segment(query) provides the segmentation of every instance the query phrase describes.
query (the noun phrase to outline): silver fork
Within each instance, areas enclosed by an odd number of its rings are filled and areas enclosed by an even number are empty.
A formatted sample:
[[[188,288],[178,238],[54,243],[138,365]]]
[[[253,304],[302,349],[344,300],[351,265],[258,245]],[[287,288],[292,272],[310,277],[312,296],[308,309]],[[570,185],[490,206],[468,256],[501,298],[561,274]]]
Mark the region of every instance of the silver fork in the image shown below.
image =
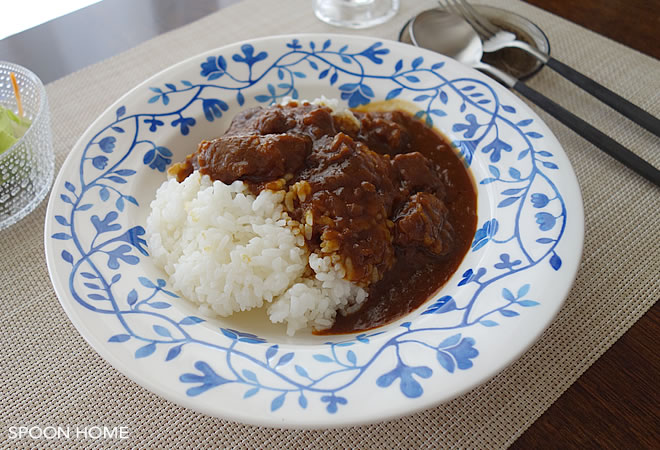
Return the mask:
[[[502,29],[491,22],[488,18],[477,11],[471,4],[464,0],[445,0],[439,2],[445,4],[447,10],[463,17],[481,37],[483,45],[483,50],[490,53],[506,47],[514,47],[519,48],[529,53],[544,63],[547,63],[549,56],[523,41],[518,39],[514,33]]]
[[[597,82],[565,64],[516,38],[515,34],[501,29],[465,0],[439,0],[440,4],[448,11],[461,16],[469,23],[479,35],[483,43],[484,52],[492,52],[507,47],[516,47],[529,53],[562,76],[611,107],[623,115],[654,134],[660,137],[660,120]]]

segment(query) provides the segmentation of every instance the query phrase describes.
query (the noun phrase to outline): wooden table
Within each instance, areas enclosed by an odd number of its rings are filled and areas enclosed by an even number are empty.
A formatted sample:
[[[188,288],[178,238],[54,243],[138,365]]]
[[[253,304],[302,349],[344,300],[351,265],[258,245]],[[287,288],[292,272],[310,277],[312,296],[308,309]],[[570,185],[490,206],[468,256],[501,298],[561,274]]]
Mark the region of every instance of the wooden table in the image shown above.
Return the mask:
[[[589,369],[518,440],[512,448],[660,448],[659,384],[656,378],[660,372],[657,341],[660,334],[660,308],[656,305],[621,338]],[[131,47],[151,37],[188,23],[237,0],[198,0],[185,6],[170,0],[146,3],[129,0],[105,1],[0,41],[0,59],[7,59],[32,68],[48,82]],[[660,24],[660,2],[656,0],[585,0],[578,2],[567,0],[525,0],[533,4],[656,58],[660,58],[657,34]],[[116,12],[130,6],[136,12],[128,22]],[[67,47],[69,58],[56,58],[59,43],[59,51]],[[103,18],[103,30],[94,29],[90,24],[98,23]],[[87,37],[85,42],[80,42],[81,28]]]

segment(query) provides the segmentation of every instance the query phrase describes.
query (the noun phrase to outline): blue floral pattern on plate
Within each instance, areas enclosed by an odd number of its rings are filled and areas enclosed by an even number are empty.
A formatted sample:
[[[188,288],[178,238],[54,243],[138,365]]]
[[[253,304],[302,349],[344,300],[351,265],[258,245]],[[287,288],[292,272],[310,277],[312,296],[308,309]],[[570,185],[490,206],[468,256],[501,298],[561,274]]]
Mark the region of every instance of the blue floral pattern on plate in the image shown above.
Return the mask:
[[[222,417],[266,425],[329,426],[380,420],[409,412],[453,397],[493,375],[530,345],[557,311],[575,275],[582,242],[582,212],[577,185],[565,155],[545,125],[517,99],[494,82],[442,56],[395,43],[355,37],[304,35],[264,39],[222,48],[194,58],[146,81],[103,114],[86,132],[69,156],[56,182],[47,215],[46,239],[49,268],[60,301],[78,329],[106,359],[143,385],[179,403]],[[321,94],[341,99],[351,108],[379,100],[403,99],[416,106],[415,116],[448,135],[474,176],[479,190],[479,224],[469,252],[457,274],[424,307],[396,323],[366,333],[334,337],[303,336],[292,341],[272,330],[261,332],[201,316],[169,289],[163,275],[150,263],[143,224],[151,201],[168,165],[191,152],[199,140],[219,131],[243,107],[280,102],[285,98],[314,98]]]

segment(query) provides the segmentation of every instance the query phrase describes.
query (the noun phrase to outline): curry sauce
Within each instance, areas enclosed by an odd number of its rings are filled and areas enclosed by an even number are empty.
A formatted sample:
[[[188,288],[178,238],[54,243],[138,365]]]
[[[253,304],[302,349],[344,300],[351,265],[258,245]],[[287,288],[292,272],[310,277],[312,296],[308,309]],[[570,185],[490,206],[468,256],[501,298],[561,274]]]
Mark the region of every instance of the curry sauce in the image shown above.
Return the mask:
[[[357,111],[352,114],[333,114],[328,107],[294,102],[284,105],[249,109],[236,116],[226,133],[217,139],[202,142],[196,151],[170,170],[180,182],[195,170],[228,184],[241,179],[255,194],[264,189],[284,190],[286,208],[290,216],[304,227],[306,244],[310,251],[335,257],[342,263],[346,273],[345,278],[367,289],[369,293],[367,301],[356,311],[346,315],[338,314],[333,327],[317,333],[324,334],[356,332],[376,327],[396,319],[418,307],[443,285],[455,271],[469,248],[476,228],[476,194],[473,182],[461,159],[441,135],[404,111]]]

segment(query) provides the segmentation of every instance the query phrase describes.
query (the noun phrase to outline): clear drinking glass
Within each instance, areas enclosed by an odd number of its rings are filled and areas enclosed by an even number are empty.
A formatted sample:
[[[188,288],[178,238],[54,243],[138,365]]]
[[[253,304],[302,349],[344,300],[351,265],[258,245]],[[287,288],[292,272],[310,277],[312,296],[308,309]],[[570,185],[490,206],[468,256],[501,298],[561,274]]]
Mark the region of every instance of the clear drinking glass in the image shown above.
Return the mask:
[[[399,0],[314,0],[314,11],[316,16],[321,20],[332,25],[353,28],[365,28],[377,25],[385,22],[394,16],[397,12],[399,8]]]
[[[0,105],[18,114],[18,107],[9,74],[14,72],[19,89],[24,117],[32,122],[24,135],[9,148],[0,154],[0,229],[10,226],[31,212],[45,197],[52,183],[54,168],[54,158],[49,111],[45,88],[39,78],[29,70],[12,63],[0,61]]]

